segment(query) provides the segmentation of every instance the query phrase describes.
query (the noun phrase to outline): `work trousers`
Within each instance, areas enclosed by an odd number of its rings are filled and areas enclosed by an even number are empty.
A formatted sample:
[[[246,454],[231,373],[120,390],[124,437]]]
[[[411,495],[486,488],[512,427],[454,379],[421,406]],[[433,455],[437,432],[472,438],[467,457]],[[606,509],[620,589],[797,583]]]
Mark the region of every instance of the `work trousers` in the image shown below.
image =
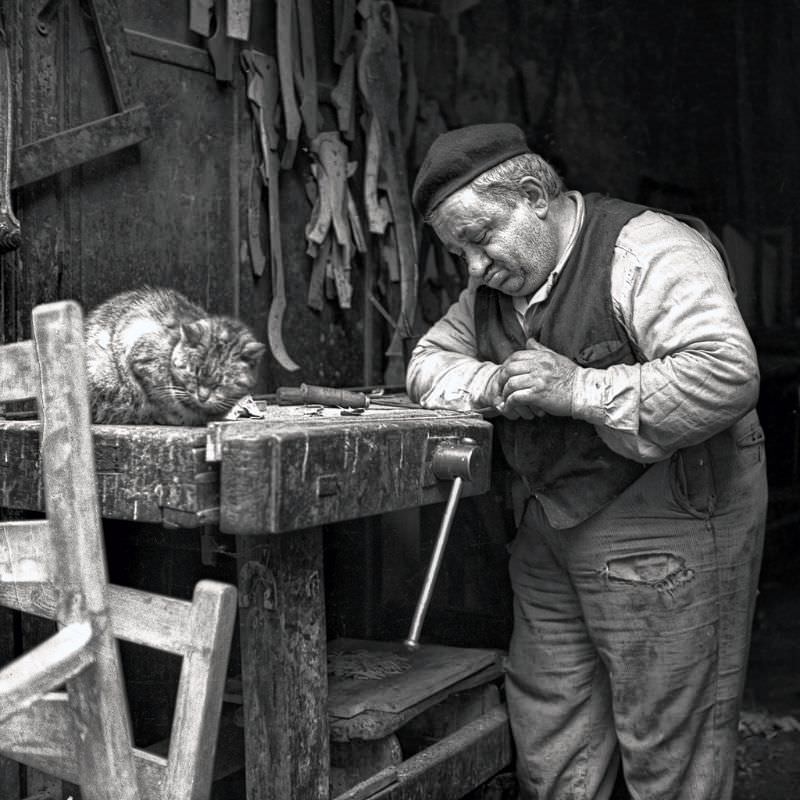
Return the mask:
[[[552,529],[535,497],[530,499],[510,550],[510,572],[514,595],[514,623],[506,681],[508,706],[517,755],[520,796],[526,800],[605,800],[611,794],[620,761],[633,800],[729,800],[733,787],[738,718],[745,677],[763,542],[767,492],[763,432],[753,411],[731,429],[652,466],[608,506],[578,526],[565,530]]]

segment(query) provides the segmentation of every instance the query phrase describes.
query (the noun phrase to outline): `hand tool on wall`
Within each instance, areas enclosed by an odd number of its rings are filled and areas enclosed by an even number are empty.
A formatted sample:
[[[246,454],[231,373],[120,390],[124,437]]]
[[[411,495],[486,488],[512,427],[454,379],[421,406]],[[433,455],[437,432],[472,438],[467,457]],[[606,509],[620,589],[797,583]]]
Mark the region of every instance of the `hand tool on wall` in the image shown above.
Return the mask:
[[[427,612],[441,565],[445,549],[465,480],[469,480],[477,473],[479,461],[482,457],[482,451],[476,442],[470,439],[465,439],[460,442],[439,444],[433,454],[431,467],[435,476],[440,480],[452,479],[453,482],[427,571],[422,590],[419,597],[408,635],[404,642],[406,649],[413,651],[418,650],[422,626]]]
[[[206,45],[214,67],[216,80],[226,82],[233,82],[237,49],[236,42],[228,34],[227,26],[229,5],[237,0],[215,0],[213,17],[215,26],[213,35],[207,39]]]
[[[261,173],[260,160],[257,156],[256,143],[251,163],[248,191],[247,226],[248,251],[253,272],[259,278],[263,274],[266,266],[266,255],[262,246],[260,233],[261,223],[262,193],[263,179]]]
[[[283,108],[286,144],[280,164],[282,168],[289,169],[294,163],[302,121],[296,98],[294,82],[294,43],[295,7],[294,0],[276,0],[276,43],[280,88],[280,96]]]
[[[267,66],[260,54],[253,50],[245,49],[240,56],[241,66],[246,76],[246,92],[251,113],[253,133],[253,151],[248,192],[247,227],[248,248],[253,272],[259,278],[266,268],[266,256],[263,249],[260,236],[262,197],[262,186],[266,183],[265,172],[265,162],[268,156],[269,146],[262,117],[263,110],[261,104],[264,92],[263,83],[263,75],[267,70]]]
[[[361,7],[366,13],[366,33],[358,66],[359,87],[370,115],[368,141],[374,147],[379,140],[382,155],[379,162],[384,174],[396,240],[400,272],[400,311],[393,337],[386,354],[391,358],[403,360],[403,340],[411,337],[417,296],[417,277],[415,231],[407,180],[403,141],[399,117],[401,82],[401,70],[399,54],[397,13],[391,0],[371,0],[370,4],[363,1]]]
[[[382,147],[380,125],[372,119],[367,121],[366,140],[366,152],[364,170],[364,200],[369,232],[383,236],[391,220],[391,212],[385,198],[379,197],[379,174],[381,166]]]
[[[337,126],[341,133],[349,142],[355,138],[355,104],[354,100],[355,82],[355,55],[350,53],[341,68],[336,86],[331,90],[331,100],[337,112]]]
[[[211,33],[211,17],[214,4],[214,0],[190,0],[189,7],[189,24],[190,30],[207,38]]]
[[[267,188],[270,241],[270,254],[272,285],[272,298],[269,311],[267,335],[271,352],[280,366],[289,371],[297,371],[299,367],[288,354],[283,341],[282,328],[286,305],[285,278],[281,238],[279,191],[280,162],[278,152],[279,137],[276,122],[279,104],[277,67],[273,58],[257,51],[249,49],[242,52],[241,61],[247,76],[247,96],[258,133],[262,156],[262,177]]]
[[[11,80],[9,50],[5,31],[0,25],[0,96],[2,104],[0,108],[0,254],[9,252],[19,247],[21,240],[20,224],[12,209],[10,193],[10,179],[13,131],[13,89]]]
[[[408,152],[413,139],[419,102],[419,90],[415,59],[415,41],[414,30],[407,24],[402,24],[400,40],[401,47],[402,65],[405,76],[403,96],[403,102],[404,106],[401,125],[404,151]]]
[[[229,37],[235,39],[242,41],[248,41],[250,29],[251,5],[251,0],[228,0],[227,14],[226,19],[226,32]]]
[[[335,0],[334,7],[334,46],[333,59],[336,64],[343,65],[352,48],[352,42],[355,31],[356,0]]]
[[[348,152],[337,131],[327,131],[319,134],[312,142],[310,150],[315,160],[311,168],[318,187],[311,217],[306,227],[307,251],[315,259],[309,290],[309,307],[321,308],[321,282],[320,273],[323,267],[331,273],[341,308],[350,308],[352,292],[350,277],[352,260],[355,250],[365,251],[366,245],[355,205],[347,183],[355,170],[356,164],[347,160]]]
[[[316,137],[319,130],[319,121],[317,74],[313,14],[311,0],[296,0],[296,19],[299,30],[299,43],[300,55],[299,62],[301,66],[300,88],[301,100],[299,108],[308,139],[312,140]]]

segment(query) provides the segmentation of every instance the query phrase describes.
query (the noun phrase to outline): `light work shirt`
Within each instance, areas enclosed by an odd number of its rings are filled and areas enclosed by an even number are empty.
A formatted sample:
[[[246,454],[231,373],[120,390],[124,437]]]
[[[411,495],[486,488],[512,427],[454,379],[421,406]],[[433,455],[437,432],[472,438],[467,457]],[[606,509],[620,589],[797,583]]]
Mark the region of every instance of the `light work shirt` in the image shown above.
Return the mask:
[[[627,333],[639,363],[599,369],[578,367],[572,393],[572,417],[593,424],[607,446],[621,455],[643,463],[664,460],[679,448],[698,443],[729,427],[756,405],[759,377],[756,351],[738,309],[720,254],[703,236],[673,217],[648,210],[630,220],[622,229],[616,242],[611,269],[611,298],[615,317]],[[474,315],[475,292],[479,283],[472,281],[443,317],[421,338],[412,355],[406,377],[407,393],[425,407],[469,410],[486,407],[488,386],[502,365],[478,359]],[[579,192],[569,192],[577,207],[576,226],[554,273],[532,297],[514,301],[521,326],[526,311],[545,300],[568,260],[584,218],[584,202]]]

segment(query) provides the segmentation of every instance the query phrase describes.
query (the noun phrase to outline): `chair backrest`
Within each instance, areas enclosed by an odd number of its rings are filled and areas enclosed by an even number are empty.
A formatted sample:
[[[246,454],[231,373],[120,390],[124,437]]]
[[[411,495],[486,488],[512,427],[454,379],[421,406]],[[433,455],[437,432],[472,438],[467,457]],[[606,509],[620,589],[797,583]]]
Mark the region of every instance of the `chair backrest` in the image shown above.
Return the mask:
[[[236,610],[236,588],[213,581],[198,582],[191,602],[109,584],[98,503],[84,358],[82,313],[73,301],[38,306],[33,313],[33,340],[0,347],[0,403],[35,397],[41,422],[41,469],[46,519],[0,524],[0,605],[59,621],[60,632],[0,671],[0,753],[45,772],[80,785],[83,800],[107,800],[112,786],[114,800],[205,800],[209,794],[225,676]],[[133,747],[130,722],[116,638],[183,656],[175,714],[166,758]],[[65,685],[66,692],[52,691]]]

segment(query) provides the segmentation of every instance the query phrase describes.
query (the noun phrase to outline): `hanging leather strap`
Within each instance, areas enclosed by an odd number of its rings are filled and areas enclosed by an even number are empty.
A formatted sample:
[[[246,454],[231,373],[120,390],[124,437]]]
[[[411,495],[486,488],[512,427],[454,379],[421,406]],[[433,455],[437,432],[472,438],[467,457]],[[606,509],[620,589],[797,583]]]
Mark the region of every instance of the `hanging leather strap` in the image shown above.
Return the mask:
[[[0,98],[6,98],[0,109],[0,253],[7,253],[19,247],[21,240],[20,224],[11,207],[10,182],[13,125],[12,104],[13,88],[11,78],[9,51],[5,30],[0,23]]]

